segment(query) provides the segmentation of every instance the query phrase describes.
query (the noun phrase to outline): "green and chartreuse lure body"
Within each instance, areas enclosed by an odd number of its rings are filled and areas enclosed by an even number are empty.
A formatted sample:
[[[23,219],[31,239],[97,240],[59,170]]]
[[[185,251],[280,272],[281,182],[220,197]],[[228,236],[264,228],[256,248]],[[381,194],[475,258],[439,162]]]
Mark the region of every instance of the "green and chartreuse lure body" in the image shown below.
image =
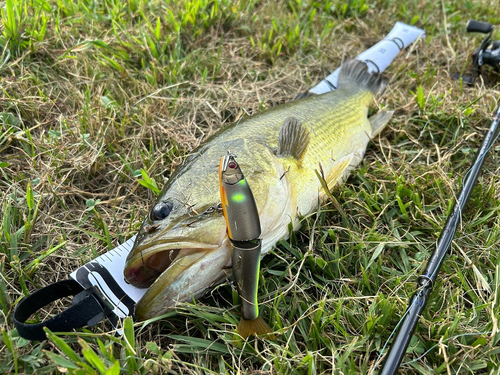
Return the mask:
[[[236,283],[241,302],[241,319],[237,329],[238,333],[244,338],[254,334],[259,335],[270,333],[271,329],[265,321],[259,316],[258,299],[258,284],[261,254],[261,241],[258,237],[262,234],[257,207],[251,190],[238,164],[231,154],[220,159],[219,171],[220,191],[223,211],[227,226],[227,231],[231,244],[233,277]]]

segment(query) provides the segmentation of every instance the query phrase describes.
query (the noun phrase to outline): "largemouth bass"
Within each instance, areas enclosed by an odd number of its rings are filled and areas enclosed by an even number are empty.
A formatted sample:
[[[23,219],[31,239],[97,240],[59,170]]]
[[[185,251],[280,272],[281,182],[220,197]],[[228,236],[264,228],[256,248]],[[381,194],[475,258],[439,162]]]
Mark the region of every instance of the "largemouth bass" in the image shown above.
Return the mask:
[[[136,305],[135,316],[138,321],[155,317],[175,307],[177,303],[200,297],[209,288],[225,279],[231,263],[230,245],[220,204],[218,169],[220,158],[230,152],[237,154],[239,163],[252,190],[259,214],[263,255],[278,241],[287,237],[289,223],[295,228],[301,216],[311,213],[326,196],[323,187],[325,181],[329,189],[340,183],[361,160],[369,141],[382,130],[393,113],[382,111],[368,120],[368,109],[377,94],[384,90],[384,81],[380,75],[368,73],[366,64],[356,60],[348,60],[343,65],[339,77],[337,90],[331,92],[286,103],[242,120],[221,130],[203,144],[173,173],[141,228],[125,265],[124,276],[133,285],[149,289]],[[324,181],[320,181],[315,173],[321,169]]]

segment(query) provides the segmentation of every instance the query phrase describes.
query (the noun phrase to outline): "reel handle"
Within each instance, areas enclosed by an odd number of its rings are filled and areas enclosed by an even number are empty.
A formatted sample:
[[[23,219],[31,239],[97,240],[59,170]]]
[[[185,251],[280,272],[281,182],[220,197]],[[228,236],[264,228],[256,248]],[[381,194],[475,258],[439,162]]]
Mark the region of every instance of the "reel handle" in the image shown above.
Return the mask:
[[[490,23],[477,21],[475,20],[469,20],[466,27],[467,32],[476,32],[485,33],[485,34],[489,33],[493,30],[493,26]]]

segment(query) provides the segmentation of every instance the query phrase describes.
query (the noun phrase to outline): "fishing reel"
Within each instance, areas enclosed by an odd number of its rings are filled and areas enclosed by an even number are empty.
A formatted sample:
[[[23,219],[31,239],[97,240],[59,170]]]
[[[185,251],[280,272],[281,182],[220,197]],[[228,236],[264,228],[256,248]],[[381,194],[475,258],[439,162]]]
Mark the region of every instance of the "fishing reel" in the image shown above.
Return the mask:
[[[472,77],[468,76],[462,76],[463,81],[470,85],[473,84],[477,77],[481,75],[481,69],[484,64],[490,65],[498,72],[500,69],[500,40],[492,42],[491,39],[494,27],[490,23],[477,21],[473,20],[469,20],[466,27],[467,32],[480,32],[488,35],[482,40],[480,45],[472,55],[473,73]]]

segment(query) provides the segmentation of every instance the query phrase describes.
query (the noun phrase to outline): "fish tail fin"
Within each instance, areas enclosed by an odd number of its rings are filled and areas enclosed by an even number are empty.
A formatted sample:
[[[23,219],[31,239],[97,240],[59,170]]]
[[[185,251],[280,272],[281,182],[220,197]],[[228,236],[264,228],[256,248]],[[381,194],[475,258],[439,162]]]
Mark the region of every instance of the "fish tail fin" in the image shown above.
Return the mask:
[[[368,67],[366,63],[355,59],[347,59],[342,65],[338,80],[339,87],[347,85],[352,85],[361,89],[367,90],[373,93],[375,96],[382,95],[386,86],[386,81],[379,73],[371,73],[368,71]]]
[[[255,319],[251,320],[246,320],[241,318],[239,323],[237,329],[238,334],[240,335],[245,339],[252,335],[257,335],[255,336],[264,335],[269,333],[273,331],[272,330],[269,325],[265,322],[263,318],[259,316]],[[270,336],[271,340],[275,336]]]

